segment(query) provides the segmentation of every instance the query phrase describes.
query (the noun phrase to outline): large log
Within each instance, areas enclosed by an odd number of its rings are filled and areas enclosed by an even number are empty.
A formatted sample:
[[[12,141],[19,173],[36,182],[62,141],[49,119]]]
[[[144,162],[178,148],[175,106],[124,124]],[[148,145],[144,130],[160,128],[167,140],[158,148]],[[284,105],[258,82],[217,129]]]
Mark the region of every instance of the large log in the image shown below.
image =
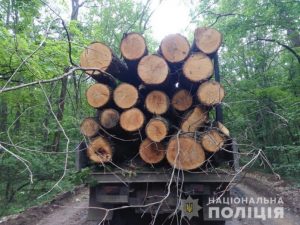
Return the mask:
[[[137,71],[138,69],[138,75],[142,82],[146,85],[159,85],[164,84],[167,80],[169,72],[169,69],[167,64],[165,60],[161,57],[157,55],[147,55],[142,58],[139,63],[138,66]]]
[[[137,103],[139,96],[139,94],[137,88],[130,84],[126,83],[121,83],[121,84],[117,86],[113,93],[113,99],[115,103],[119,108],[123,109],[127,109],[133,107]]]
[[[126,65],[119,59],[115,56],[110,48],[104,44],[99,42],[94,42],[87,47],[82,53],[80,57],[80,65],[83,69],[87,69],[86,72],[87,74],[93,76],[97,80],[97,76],[101,76],[104,74],[108,74],[112,75],[118,79],[125,82],[128,78],[128,74]]]
[[[156,118],[152,118],[147,124],[145,130],[146,136],[152,141],[156,142],[160,142],[167,136],[168,132],[168,123],[164,118],[160,117],[154,117]]]
[[[199,143],[197,143],[195,138],[194,137],[186,136],[181,136],[177,137],[178,136],[171,138],[168,144],[167,148],[167,152],[166,156],[168,161],[173,167],[184,170],[190,170],[195,169],[201,166],[205,161],[205,155],[204,151],[202,147]]]
[[[217,152],[224,144],[225,139],[223,135],[219,132],[216,130],[210,130],[203,135],[201,139],[201,144],[206,151],[211,152]]]
[[[89,145],[87,150],[87,154],[89,158],[93,161],[97,163],[103,163],[108,162],[112,160],[113,151],[111,146],[110,144],[105,138],[101,137],[98,137],[92,141]]]
[[[118,111],[114,109],[110,108],[106,108],[108,109],[105,109],[101,112],[99,117],[100,125],[106,129],[112,129],[116,127],[119,123],[119,120],[120,116]]]
[[[182,112],[183,112],[190,108],[191,107],[193,103],[193,99],[189,91],[188,91],[184,89],[179,89],[173,96],[171,102],[172,107],[176,110]]]
[[[102,107],[108,103],[111,97],[111,92],[110,87],[104,84],[97,83],[92,85],[87,89],[86,94],[87,101],[89,105],[95,108],[99,108]]]
[[[194,38],[193,49],[199,50],[204,53],[207,54],[211,54],[217,51],[221,45],[222,41],[222,37],[221,33],[216,30],[212,28],[202,27],[198,28],[197,28],[194,33]]]
[[[156,90],[152,91],[146,96],[145,102],[145,106],[146,108],[149,112],[157,115],[161,115],[167,112],[169,107],[170,102],[169,98],[164,92]]]
[[[135,63],[148,53],[147,48],[145,40],[141,34],[135,32],[131,32],[124,35],[121,41],[120,50],[123,57],[126,61],[126,62],[133,63],[131,64]]]
[[[227,127],[226,127],[220,122],[216,122],[216,126],[220,132],[226,136],[226,137],[230,137],[230,132]]]
[[[206,106],[213,106],[221,103],[225,95],[225,92],[223,86],[219,83],[215,81],[208,81],[203,83],[198,87],[197,94],[198,99],[200,102],[201,103]]]
[[[170,63],[179,63],[184,61],[187,57],[189,53],[190,49],[190,45],[188,41],[185,37],[180,34],[170,34],[163,39],[160,45],[160,49],[159,51],[166,60]]]
[[[125,111],[121,114],[120,119],[120,126],[126,131],[131,132],[139,130],[143,125],[145,121],[145,117],[142,111],[137,108],[132,108],[130,109]]]
[[[185,78],[189,81],[194,82],[199,82],[207,80],[212,77],[213,71],[213,64],[210,58],[206,55],[203,53],[199,52],[191,55],[189,57],[185,62],[183,66],[183,74]]]
[[[203,109],[199,107],[195,107],[195,108],[191,110],[185,115],[181,124],[181,128],[183,132],[194,132],[196,131],[207,121],[208,117],[207,112]]]
[[[80,126],[80,131],[84,136],[88,137],[92,137],[98,134],[99,129],[99,125],[95,120],[94,118],[88,117],[90,118],[85,118],[82,122]]]
[[[153,142],[149,139],[147,138],[140,144],[139,151],[140,157],[147,163],[151,164],[155,164],[160,162],[164,159],[165,155],[165,151],[166,153],[164,146],[160,143]]]

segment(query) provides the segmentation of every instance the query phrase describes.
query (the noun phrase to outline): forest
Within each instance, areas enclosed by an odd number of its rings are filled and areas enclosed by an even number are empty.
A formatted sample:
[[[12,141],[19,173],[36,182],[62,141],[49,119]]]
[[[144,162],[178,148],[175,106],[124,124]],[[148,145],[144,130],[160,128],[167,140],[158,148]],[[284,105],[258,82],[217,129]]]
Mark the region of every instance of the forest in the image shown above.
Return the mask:
[[[90,169],[85,169],[78,173],[75,169],[75,154],[78,144],[84,139],[79,130],[80,123],[87,116],[93,116],[94,112],[86,102],[85,91],[93,82],[79,66],[79,57],[84,48],[94,41],[100,41],[110,46],[115,53],[120,56],[119,45],[124,34],[134,31],[142,34],[147,41],[149,52],[154,53],[159,43],[154,37],[151,25],[151,17],[156,13],[151,0],[0,0],[0,163],[0,206],[0,216],[17,213],[31,206],[41,204],[50,200],[57,194],[85,182]],[[248,169],[278,174],[284,179],[300,184],[300,18],[300,2],[296,0],[262,0],[258,1],[236,0],[187,0],[190,20],[184,32],[191,43],[194,27],[212,27],[223,33],[223,41],[219,54],[221,81],[226,91],[226,97],[222,104],[224,115],[224,123],[236,140],[241,152],[262,152],[264,157],[269,160],[267,165],[259,159],[252,163]],[[250,156],[246,154],[241,159],[241,164],[249,162]],[[163,5],[164,0],[158,2]]]

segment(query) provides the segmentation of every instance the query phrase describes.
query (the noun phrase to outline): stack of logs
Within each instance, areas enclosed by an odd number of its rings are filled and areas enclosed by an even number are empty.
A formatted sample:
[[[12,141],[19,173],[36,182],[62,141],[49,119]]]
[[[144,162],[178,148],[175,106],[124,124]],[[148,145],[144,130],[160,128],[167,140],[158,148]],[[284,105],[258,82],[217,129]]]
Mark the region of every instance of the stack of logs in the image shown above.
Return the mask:
[[[228,131],[220,122],[210,122],[208,112],[223,101],[225,93],[221,84],[211,79],[214,73],[214,57],[222,41],[222,36],[217,30],[210,28],[196,28],[192,47],[185,37],[180,34],[167,35],[161,42],[158,51],[154,54],[149,54],[145,40],[142,35],[133,32],[124,35],[120,45],[120,50],[123,59],[118,58],[107,45],[99,42],[94,42],[85,49],[81,55],[80,60],[81,67],[97,82],[89,87],[86,92],[86,98],[89,105],[97,110],[97,116],[84,119],[80,127],[81,133],[89,139],[89,143],[87,151],[89,159],[100,164],[120,159],[120,155],[134,156],[138,154],[143,161],[150,164],[161,164],[165,157],[170,165],[178,169],[189,170],[198,168],[205,162],[207,158],[221,149],[229,135]]]

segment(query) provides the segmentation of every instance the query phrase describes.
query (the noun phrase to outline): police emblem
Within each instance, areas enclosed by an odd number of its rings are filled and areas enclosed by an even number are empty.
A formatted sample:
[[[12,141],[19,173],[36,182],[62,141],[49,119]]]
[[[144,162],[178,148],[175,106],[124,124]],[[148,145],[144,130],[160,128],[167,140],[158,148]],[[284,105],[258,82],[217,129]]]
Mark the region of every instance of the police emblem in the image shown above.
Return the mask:
[[[180,210],[181,208],[181,215],[182,217],[186,216],[190,221],[193,216],[198,217],[199,217],[198,211],[202,209],[202,208],[198,203],[198,199],[192,199],[189,195],[187,199],[181,199],[181,205]]]

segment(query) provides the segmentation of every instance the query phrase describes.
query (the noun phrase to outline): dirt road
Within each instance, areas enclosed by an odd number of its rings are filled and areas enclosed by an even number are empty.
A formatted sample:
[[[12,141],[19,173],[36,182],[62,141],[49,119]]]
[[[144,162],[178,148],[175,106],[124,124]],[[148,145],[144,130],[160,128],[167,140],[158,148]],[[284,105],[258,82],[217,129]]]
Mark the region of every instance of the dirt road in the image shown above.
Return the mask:
[[[25,216],[2,223],[0,221],[0,225],[35,225],[91,225],[98,224],[86,221],[88,202],[88,190],[84,188],[76,194],[71,197],[62,200],[51,206],[48,211],[46,209],[38,211],[35,213],[28,214]],[[288,207],[295,205],[292,203],[290,204],[285,204],[284,215],[284,219],[269,219],[265,220],[255,219],[244,219],[238,218],[226,222],[226,225],[300,225],[300,214],[296,207]],[[268,197],[266,198],[274,197],[279,194],[272,191],[266,191],[258,181],[253,185],[253,180],[249,179],[244,179],[243,182],[234,187],[231,192],[233,196],[240,197]],[[144,225],[144,223],[140,223],[140,225]],[[43,218],[40,221],[39,218]]]

